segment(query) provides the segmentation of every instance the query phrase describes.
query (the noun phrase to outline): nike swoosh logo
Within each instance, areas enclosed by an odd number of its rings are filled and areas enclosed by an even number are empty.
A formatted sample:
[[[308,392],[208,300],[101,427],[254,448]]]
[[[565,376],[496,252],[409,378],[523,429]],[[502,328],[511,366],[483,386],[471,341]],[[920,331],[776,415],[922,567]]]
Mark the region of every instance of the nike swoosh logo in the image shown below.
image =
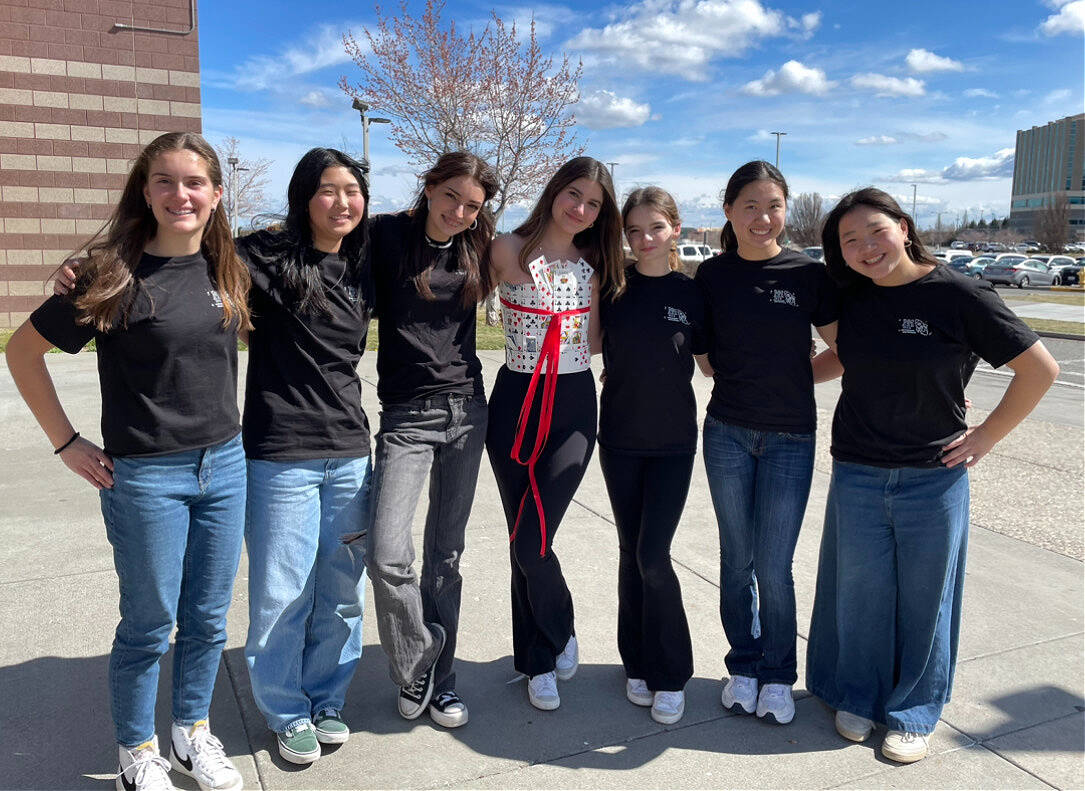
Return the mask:
[[[121,778],[123,786],[127,791],[136,791],[136,785],[134,780],[129,780],[126,774],[121,773]]]
[[[193,767],[191,757],[182,758],[178,753],[175,746],[171,740],[171,748],[176,759],[185,770],[191,772]]]

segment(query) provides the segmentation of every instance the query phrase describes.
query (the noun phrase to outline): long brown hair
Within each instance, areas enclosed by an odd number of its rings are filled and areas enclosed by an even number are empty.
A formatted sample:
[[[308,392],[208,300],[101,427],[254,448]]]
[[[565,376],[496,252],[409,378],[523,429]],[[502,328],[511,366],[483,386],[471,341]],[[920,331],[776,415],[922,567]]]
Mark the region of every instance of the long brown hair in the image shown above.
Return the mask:
[[[782,192],[785,202],[789,196],[789,191],[787,183],[781,172],[772,164],[762,160],[755,160],[747,163],[737,169],[731,176],[721,197],[723,206],[733,205],[737,201],[742,189],[751,183],[763,180],[770,181],[778,185]],[[724,252],[737,251],[738,243],[731,221],[727,220],[721,232],[721,246]]]
[[[897,221],[903,220],[907,227],[905,253],[914,263],[937,266],[942,263],[928,251],[919,235],[913,218],[901,208],[898,202],[890,194],[874,187],[866,187],[844,195],[826,217],[822,230],[822,242],[828,274],[841,286],[853,286],[871,280],[847,267],[842,252],[838,225],[847,213],[860,206],[868,207]]]
[[[492,287],[489,269],[483,262],[495,232],[496,223],[488,203],[496,195],[499,185],[498,176],[491,166],[476,155],[463,151],[444,153],[423,176],[418,196],[410,212],[412,219],[412,231],[408,249],[410,258],[412,277],[419,295],[428,300],[435,299],[429,284],[431,267],[419,271],[416,262],[420,261],[427,245],[425,238],[425,225],[428,214],[428,201],[425,190],[457,177],[466,176],[478,182],[484,193],[484,200],[473,227],[459,233],[454,238],[457,265],[466,273],[462,293],[462,305],[467,308],[477,303],[488,294]]]
[[[211,182],[217,189],[223,185],[221,166],[214,150],[201,135],[189,132],[172,132],[158,136],[142,150],[131,170],[119,201],[106,225],[73,253],[72,257],[85,258],[79,267],[74,303],[80,314],[78,321],[104,332],[125,319],[124,313],[131,304],[139,283],[134,274],[146,246],[156,236],[158,224],[143,194],[153,160],[164,153],[183,150],[192,151],[204,161]],[[225,211],[220,203],[204,228],[201,241],[201,251],[213,269],[217,289],[223,301],[223,327],[233,324],[242,329],[250,327],[247,297],[250,281],[248,270],[237,256]]]
[[[519,254],[519,264],[524,272],[528,272],[528,263],[542,238],[550,221],[554,199],[570,184],[580,178],[586,178],[599,184],[603,195],[601,209],[593,225],[574,236],[573,243],[576,248],[585,251],[584,257],[600,278],[600,292],[618,296],[625,290],[624,259],[621,242],[621,222],[610,172],[602,162],[582,155],[566,162],[549,181],[527,220],[512,232],[525,240]]]
[[[636,189],[628,195],[622,209],[621,219],[624,227],[627,223],[628,216],[634,208],[645,206],[663,215],[673,227],[678,227],[681,222],[676,202],[668,192],[656,186],[649,186]],[[676,240],[672,239],[668,253],[668,262],[670,270],[679,270],[681,263],[678,252]]]

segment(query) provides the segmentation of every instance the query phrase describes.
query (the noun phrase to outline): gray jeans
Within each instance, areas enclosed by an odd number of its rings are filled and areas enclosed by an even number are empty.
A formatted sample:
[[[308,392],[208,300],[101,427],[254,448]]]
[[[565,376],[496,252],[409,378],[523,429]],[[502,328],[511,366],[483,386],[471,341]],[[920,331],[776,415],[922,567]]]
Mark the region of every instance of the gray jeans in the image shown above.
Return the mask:
[[[486,433],[487,409],[483,396],[445,394],[400,404],[383,406],[375,451],[367,558],[381,644],[389,659],[391,680],[403,687],[421,675],[434,661],[438,643],[427,623],[440,624],[448,635],[435,669],[435,692],[450,690],[456,685],[453,667],[460,608],[462,582],[459,570],[467,521],[471,510]],[[427,478],[429,482],[429,506],[424,528],[421,585],[414,571],[415,550],[411,532],[415,511]]]

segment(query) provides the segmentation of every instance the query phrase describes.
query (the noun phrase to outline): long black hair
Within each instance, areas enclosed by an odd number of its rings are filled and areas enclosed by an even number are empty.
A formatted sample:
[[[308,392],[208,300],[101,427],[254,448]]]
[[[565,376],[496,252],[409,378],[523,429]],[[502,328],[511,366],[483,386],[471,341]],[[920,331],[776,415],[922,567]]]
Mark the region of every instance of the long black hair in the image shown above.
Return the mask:
[[[825,219],[822,231],[822,244],[828,274],[840,285],[847,287],[869,282],[869,278],[854,271],[847,266],[842,253],[839,231],[839,225],[844,216],[853,209],[862,206],[868,207],[897,221],[904,220],[907,227],[907,240],[905,252],[914,263],[936,266],[940,264],[939,260],[929,253],[918,234],[913,218],[905,212],[891,195],[874,187],[866,187],[849,193],[842,197]]]
[[[528,265],[551,220],[554,199],[571,183],[581,178],[599,183],[602,194],[602,206],[594,223],[574,236],[573,245],[584,252],[584,258],[593,268],[599,279],[601,292],[618,296],[625,290],[624,263],[621,240],[622,221],[609,168],[601,162],[588,156],[579,156],[568,161],[552,176],[528,218],[512,232],[525,240],[519,253],[519,265],[524,272],[528,272]]]
[[[422,175],[420,188],[414,204],[409,212],[412,221],[408,249],[408,260],[401,262],[401,273],[411,278],[420,296],[428,301],[434,299],[429,283],[432,266],[421,266],[429,249],[425,236],[425,227],[428,216],[428,200],[425,190],[454,178],[465,176],[477,182],[483,190],[484,199],[473,226],[455,235],[453,243],[457,265],[465,274],[461,300],[464,307],[475,305],[492,290],[489,268],[483,264],[496,227],[495,218],[488,204],[497,193],[499,186],[498,176],[490,165],[474,154],[463,151],[444,153],[431,168]]]
[[[287,210],[281,232],[256,234],[239,240],[239,245],[254,263],[265,268],[297,312],[305,314],[327,313],[329,305],[318,264],[322,257],[314,252],[308,204],[319,188],[324,171],[335,167],[345,167],[358,182],[365,202],[361,222],[342,241],[339,254],[346,264],[346,281],[364,291],[367,305],[371,304],[369,288],[365,288],[364,277],[368,238],[369,190],[366,178],[369,165],[336,149],[318,147],[309,150],[297,163],[287,189]]]
[[[786,203],[789,196],[789,191],[786,181],[780,171],[772,164],[762,160],[756,160],[747,163],[737,169],[731,176],[721,197],[724,206],[733,205],[738,199],[740,193],[746,186],[757,181],[766,180],[779,185]],[[737,251],[738,243],[732,224],[728,219],[721,232],[721,247],[724,252],[731,251]]]

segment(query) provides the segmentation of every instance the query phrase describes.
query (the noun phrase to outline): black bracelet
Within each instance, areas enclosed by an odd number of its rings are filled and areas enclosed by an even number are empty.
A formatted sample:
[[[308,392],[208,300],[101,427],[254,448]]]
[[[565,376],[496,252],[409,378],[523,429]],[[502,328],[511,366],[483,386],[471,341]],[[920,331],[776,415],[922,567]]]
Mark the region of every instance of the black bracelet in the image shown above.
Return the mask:
[[[67,448],[75,442],[80,436],[79,432],[75,432],[69,440],[61,446],[54,451],[54,455],[58,455]]]

